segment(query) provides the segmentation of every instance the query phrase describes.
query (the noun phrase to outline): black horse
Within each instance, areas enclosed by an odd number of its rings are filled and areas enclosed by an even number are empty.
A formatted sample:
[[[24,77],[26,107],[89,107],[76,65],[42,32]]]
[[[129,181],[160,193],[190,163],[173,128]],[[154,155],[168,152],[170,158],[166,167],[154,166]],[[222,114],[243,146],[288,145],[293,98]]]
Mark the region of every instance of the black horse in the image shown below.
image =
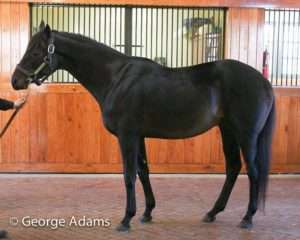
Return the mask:
[[[226,162],[226,180],[221,193],[213,208],[205,215],[204,222],[213,222],[217,214],[224,209],[241,168],[240,148],[243,154],[250,183],[250,197],[248,209],[240,224],[241,228],[248,228],[252,226],[252,218],[256,211],[259,203],[264,203],[267,184],[271,144],[275,113],[274,95],[271,85],[258,71],[247,65],[233,60],[224,60],[202,64],[190,67],[178,68],[170,68],[164,67],[148,59],[136,57],[129,57],[107,46],[80,35],[69,33],[54,31],[42,22],[40,26],[40,31],[33,36],[23,57],[12,76],[12,84],[15,89],[26,89],[30,83],[40,84],[57,69],[64,69],[71,73],[96,99],[101,109],[105,127],[118,138],[123,160],[124,175],[127,197],[127,202],[125,215],[118,228],[121,232],[130,229],[130,221],[136,212],[135,183],[137,173],[143,186],[146,202],[146,209],[140,221],[149,222],[152,218],[151,213],[155,205],[155,200],[150,183],[144,137],[172,139],[185,138],[200,134],[218,125],[221,131]]]

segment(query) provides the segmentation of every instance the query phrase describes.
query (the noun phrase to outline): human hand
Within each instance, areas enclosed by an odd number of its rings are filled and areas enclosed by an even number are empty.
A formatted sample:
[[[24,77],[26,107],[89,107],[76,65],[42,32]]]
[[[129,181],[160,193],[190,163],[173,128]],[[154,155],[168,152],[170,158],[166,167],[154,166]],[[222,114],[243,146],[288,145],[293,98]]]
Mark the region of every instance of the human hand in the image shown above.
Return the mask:
[[[22,97],[24,98],[21,98],[15,101],[14,104],[14,108],[17,109],[21,108],[24,104],[26,102],[26,98]]]

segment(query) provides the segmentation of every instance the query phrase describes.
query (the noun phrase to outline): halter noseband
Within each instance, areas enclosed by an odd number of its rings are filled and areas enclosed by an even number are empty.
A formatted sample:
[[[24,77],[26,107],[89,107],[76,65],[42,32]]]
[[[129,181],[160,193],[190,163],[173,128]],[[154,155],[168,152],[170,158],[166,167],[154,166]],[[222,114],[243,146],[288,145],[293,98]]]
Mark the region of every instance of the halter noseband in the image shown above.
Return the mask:
[[[41,85],[46,79],[47,77],[48,76],[44,75],[40,78],[38,78],[38,74],[46,68],[44,67],[50,67],[48,68],[52,69],[52,58],[55,52],[54,37],[52,32],[51,36],[47,50],[47,54],[44,58],[43,61],[34,71],[30,71],[24,68],[19,64],[16,66],[16,70],[17,69],[21,72],[27,77],[26,80],[29,83],[27,84],[36,83],[37,85]]]

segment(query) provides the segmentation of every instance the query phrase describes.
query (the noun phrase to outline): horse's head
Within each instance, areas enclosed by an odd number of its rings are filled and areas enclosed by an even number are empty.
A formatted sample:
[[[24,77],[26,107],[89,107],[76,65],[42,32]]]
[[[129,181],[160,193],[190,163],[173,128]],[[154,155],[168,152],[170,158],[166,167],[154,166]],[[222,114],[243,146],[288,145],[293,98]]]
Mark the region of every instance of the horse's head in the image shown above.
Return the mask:
[[[30,83],[35,83],[39,85],[50,75],[55,71],[56,67],[56,63],[54,54],[55,50],[54,41],[50,27],[42,21],[39,27],[39,31],[32,37],[29,43],[25,53],[20,62],[17,66],[12,76],[12,84],[13,88],[17,90],[22,89],[26,89]]]

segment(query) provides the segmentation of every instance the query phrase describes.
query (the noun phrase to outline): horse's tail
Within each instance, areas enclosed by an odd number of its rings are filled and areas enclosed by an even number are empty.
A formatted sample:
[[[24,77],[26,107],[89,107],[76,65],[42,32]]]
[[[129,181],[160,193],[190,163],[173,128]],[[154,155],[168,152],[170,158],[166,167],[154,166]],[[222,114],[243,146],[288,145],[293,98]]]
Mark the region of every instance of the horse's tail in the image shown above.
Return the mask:
[[[272,144],[273,131],[275,123],[275,101],[273,98],[273,101],[272,106],[264,126],[258,138],[258,146],[257,151],[256,162],[258,169],[258,206],[260,206],[264,211],[265,205],[266,195],[267,189],[269,169],[271,154],[271,142]]]

